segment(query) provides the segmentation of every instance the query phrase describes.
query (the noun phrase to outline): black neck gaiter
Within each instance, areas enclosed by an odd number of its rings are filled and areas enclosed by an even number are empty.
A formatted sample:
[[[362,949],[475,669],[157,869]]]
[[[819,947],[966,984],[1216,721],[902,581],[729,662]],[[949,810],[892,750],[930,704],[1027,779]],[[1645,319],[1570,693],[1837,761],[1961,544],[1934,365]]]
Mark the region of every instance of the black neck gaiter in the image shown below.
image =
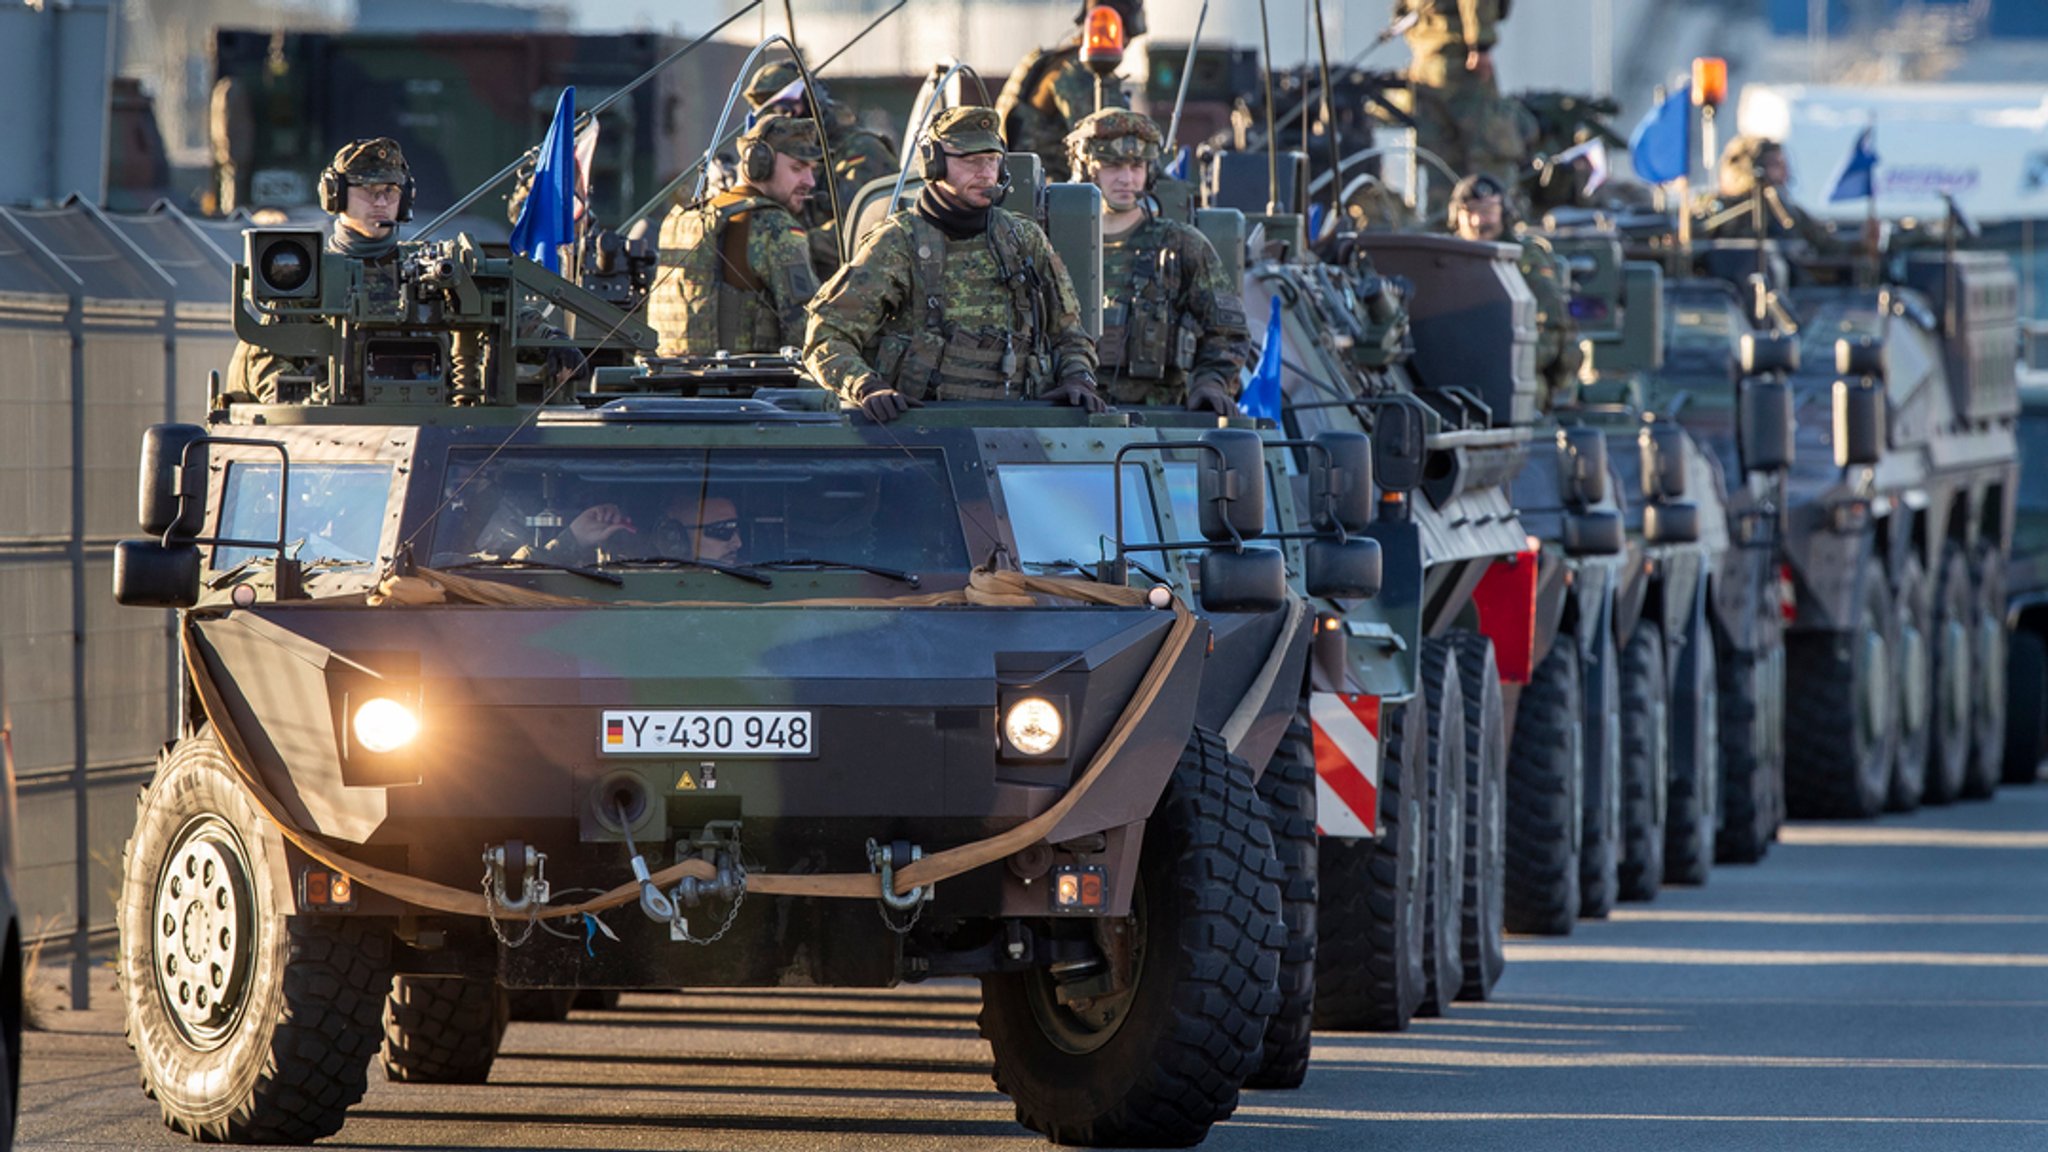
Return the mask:
[[[991,209],[986,207],[974,208],[966,205],[939,184],[929,182],[921,192],[915,206],[917,213],[932,223],[951,240],[961,240],[982,234],[986,230]]]
[[[328,251],[362,260],[380,260],[393,255],[398,241],[398,235],[395,227],[380,237],[366,236],[352,229],[337,219],[326,245]]]

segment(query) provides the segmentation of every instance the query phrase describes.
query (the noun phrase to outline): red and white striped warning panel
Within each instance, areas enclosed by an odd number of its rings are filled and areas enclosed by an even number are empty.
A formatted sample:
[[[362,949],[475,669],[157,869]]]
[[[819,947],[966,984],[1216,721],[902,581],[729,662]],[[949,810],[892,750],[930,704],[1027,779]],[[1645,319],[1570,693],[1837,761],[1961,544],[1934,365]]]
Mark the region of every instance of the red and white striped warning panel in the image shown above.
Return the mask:
[[[1311,692],[1310,707],[1317,775],[1318,831],[1320,835],[1347,838],[1376,838],[1380,753],[1379,745],[1380,701],[1377,696],[1320,692]]]

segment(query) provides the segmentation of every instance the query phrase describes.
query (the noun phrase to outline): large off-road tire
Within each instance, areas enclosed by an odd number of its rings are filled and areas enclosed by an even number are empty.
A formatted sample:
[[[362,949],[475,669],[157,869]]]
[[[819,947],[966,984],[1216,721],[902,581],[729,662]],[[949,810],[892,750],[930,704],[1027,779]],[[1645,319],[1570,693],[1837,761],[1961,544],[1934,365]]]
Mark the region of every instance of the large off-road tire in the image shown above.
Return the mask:
[[[1266,804],[1276,852],[1284,872],[1281,906],[1286,938],[1278,969],[1279,1004],[1268,1023],[1260,1065],[1246,1084],[1249,1088],[1292,1089],[1303,1083],[1310,1059],[1317,941],[1318,871],[1317,796],[1312,727],[1304,704],[1258,782],[1257,793]]]
[[[1971,572],[1974,597],[1972,745],[1963,794],[1973,798],[1991,797],[2001,779],[2004,759],[2007,651],[2010,636],[2005,625],[2005,560],[1995,541],[1980,541],[1972,555]]]
[[[1482,634],[1461,631],[1452,633],[1464,693],[1465,791],[1463,808],[1465,863],[1461,934],[1463,979],[1458,999],[1486,1001],[1504,969],[1504,894],[1506,879],[1507,723],[1493,642]]]
[[[206,1142],[302,1144],[333,1134],[367,1088],[366,1067],[378,1041],[378,1013],[391,980],[393,924],[381,918],[291,915],[291,894],[275,890],[265,822],[209,731],[176,744],[143,797],[123,861],[118,962],[128,1041],[138,1054],[145,1091],[157,1100],[168,1126]]]
[[[1632,901],[1653,900],[1661,889],[1665,866],[1666,821],[1670,772],[1670,687],[1663,639],[1660,629],[1649,620],[1640,621],[1623,654],[1620,668],[1622,740],[1622,850],[1617,872],[1620,899]]]
[[[507,992],[490,979],[400,976],[395,979],[384,1008],[381,1062],[387,1079],[395,1082],[439,1084],[479,1084],[485,1081],[499,1049],[509,1017]]]
[[[1260,1063],[1269,1017],[1278,1005],[1277,970],[1284,943],[1279,866],[1248,770],[1213,734],[1196,732],[1146,826],[1131,914],[1132,980],[1122,992],[1070,1004],[1059,1003],[1053,978],[1043,969],[983,976],[980,1031],[993,1047],[995,1086],[1013,1099],[1018,1122],[1060,1143],[1106,1146],[1188,1146],[1202,1141],[1211,1125],[1228,1117],[1237,1105],[1240,1087]]]
[[[1402,704],[1382,703],[1378,840],[1325,838],[1319,848],[1320,893],[1315,1012],[1316,1029],[1393,1031],[1405,1028],[1419,1007],[1426,985],[1423,951],[1428,826],[1425,704],[1419,695]]]
[[[1464,837],[1465,745],[1465,712],[1462,681],[1453,645],[1445,638],[1426,640],[1420,657],[1427,707],[1430,823],[1424,919],[1425,991],[1418,1015],[1441,1016],[1448,1012],[1463,983],[1462,940],[1465,857]]]
[[[1843,631],[1794,633],[1787,639],[1787,797],[1791,814],[1803,818],[1868,818],[1879,814],[1887,794],[1896,733],[1894,666],[1889,644],[1892,609],[1888,585],[1872,563],[1859,577],[1860,593],[1849,629]]]
[[[1787,658],[1783,615],[1785,607],[1775,577],[1764,575],[1754,609],[1754,633],[1747,648],[1738,645],[1734,637],[1718,625],[1715,629],[1715,655],[1719,678],[1721,762],[1720,817],[1715,843],[1716,863],[1757,863],[1767,853],[1780,817],[1785,773],[1786,740],[1784,718]]]
[[[1548,935],[1568,935],[1580,913],[1579,860],[1583,813],[1582,801],[1584,722],[1580,668],[1576,647],[1569,636],[1560,636],[1520,695],[1507,768],[1505,926],[1508,931]]]
[[[618,1008],[622,992],[616,989],[583,989],[577,993],[573,1005],[575,1010],[596,1011],[610,1011]]]
[[[1933,635],[1932,602],[1919,557],[1909,554],[1893,580],[1895,627],[1893,637],[1897,691],[1898,738],[1886,804],[1888,810],[1905,812],[1918,808],[1925,798],[1932,716],[1933,666],[1931,639]]]
[[[1951,542],[1944,548],[1936,574],[1932,634],[1932,707],[1924,802],[1936,805],[1948,804],[1963,796],[1970,762],[1973,725],[1971,696],[1976,676],[1972,668],[1975,615],[1967,561],[1960,547]]]
[[[1620,653],[1611,632],[1602,630],[1597,649],[1583,669],[1586,684],[1584,761],[1583,829],[1580,852],[1580,918],[1605,919],[1612,910],[1619,892],[1618,873],[1622,850],[1621,781]]]
[[[576,989],[545,989],[505,989],[509,1021],[552,1023],[566,1020],[580,995]]]
[[[2006,728],[2002,782],[2008,785],[2026,785],[2038,782],[2042,760],[2048,756],[2048,648],[2040,634],[2030,630],[2012,632],[2008,646]]]
[[[1719,813],[1720,757],[1718,668],[1710,624],[1701,616],[1688,629],[1687,640],[1676,661],[1676,677],[1671,686],[1670,744],[1671,766],[1665,823],[1664,883],[1700,886],[1708,881],[1713,864],[1715,831]]]

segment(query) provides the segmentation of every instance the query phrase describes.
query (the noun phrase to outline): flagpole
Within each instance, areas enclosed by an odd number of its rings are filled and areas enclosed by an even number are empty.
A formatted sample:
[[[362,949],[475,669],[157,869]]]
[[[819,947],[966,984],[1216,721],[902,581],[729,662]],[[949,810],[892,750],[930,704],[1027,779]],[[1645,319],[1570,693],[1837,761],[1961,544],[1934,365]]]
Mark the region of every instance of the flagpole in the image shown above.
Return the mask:
[[[1882,259],[1879,224],[1876,200],[1876,183],[1875,164],[1867,174],[1868,190],[1866,203],[1865,243],[1870,260],[1870,283],[1874,286],[1882,280]],[[1873,109],[1868,128],[1870,134],[1871,152],[1875,154],[1875,139],[1876,115]]]

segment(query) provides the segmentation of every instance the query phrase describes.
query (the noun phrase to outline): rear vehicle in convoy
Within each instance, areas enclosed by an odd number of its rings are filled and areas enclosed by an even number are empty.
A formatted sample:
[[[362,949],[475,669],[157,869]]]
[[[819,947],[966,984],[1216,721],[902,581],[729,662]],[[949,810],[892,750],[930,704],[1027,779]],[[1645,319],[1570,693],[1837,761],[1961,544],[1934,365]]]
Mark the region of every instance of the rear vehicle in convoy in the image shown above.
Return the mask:
[[[406,251],[411,311],[394,319],[362,308],[349,269],[305,233],[254,231],[237,276],[239,331],[254,343],[328,365],[332,401],[229,407],[210,426],[158,425],[142,450],[141,539],[116,551],[116,596],[126,604],[180,607],[186,717],[144,799],[122,870],[120,959],[130,1038],[168,1124],[204,1140],[302,1142],[338,1131],[376,1051],[390,1079],[467,1083],[488,1073],[506,1015],[503,989],[891,984],[943,975],[978,975],[997,1078],[1024,1123],[1064,1142],[1196,1142],[1265,1061],[1285,944],[1280,862],[1249,758],[1267,762],[1297,715],[1306,645],[1280,551],[1252,545],[1268,525],[1267,450],[1254,430],[1159,414],[1094,417],[1032,405],[934,405],[888,427],[851,422],[822,389],[789,387],[789,366],[730,358],[606,372],[564,404],[520,376],[517,302],[527,294],[556,299],[618,344],[645,341],[638,324],[534,265],[456,241]],[[1286,515],[1331,527],[1294,538],[1311,589],[1356,598],[1377,582],[1377,550],[1334,538],[1358,526],[1360,438],[1305,453],[1312,508]]]

